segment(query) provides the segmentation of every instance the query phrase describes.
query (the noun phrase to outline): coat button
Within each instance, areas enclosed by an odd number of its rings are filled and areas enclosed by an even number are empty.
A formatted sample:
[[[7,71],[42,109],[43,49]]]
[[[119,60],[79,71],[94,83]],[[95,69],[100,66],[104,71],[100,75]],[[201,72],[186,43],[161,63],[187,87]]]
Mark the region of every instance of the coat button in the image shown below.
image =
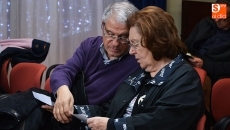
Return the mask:
[[[126,103],[126,100],[122,101],[125,103]]]

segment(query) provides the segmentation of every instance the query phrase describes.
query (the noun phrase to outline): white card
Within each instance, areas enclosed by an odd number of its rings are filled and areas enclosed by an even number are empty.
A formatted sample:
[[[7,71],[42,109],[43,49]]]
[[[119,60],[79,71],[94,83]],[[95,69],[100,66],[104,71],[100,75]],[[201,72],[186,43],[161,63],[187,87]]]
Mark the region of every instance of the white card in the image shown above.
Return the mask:
[[[85,123],[87,123],[87,119],[86,115],[82,114],[74,114],[72,115]]]
[[[42,102],[43,102],[51,106],[54,106],[54,102],[52,102],[51,97],[50,97],[46,95],[42,94],[32,91],[34,97]]]

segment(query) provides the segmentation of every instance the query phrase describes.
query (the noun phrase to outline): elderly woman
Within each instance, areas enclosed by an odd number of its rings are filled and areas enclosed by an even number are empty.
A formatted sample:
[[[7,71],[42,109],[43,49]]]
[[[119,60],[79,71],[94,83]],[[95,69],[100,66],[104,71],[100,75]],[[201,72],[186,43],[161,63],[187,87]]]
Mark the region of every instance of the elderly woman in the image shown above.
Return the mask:
[[[186,130],[195,129],[197,123],[204,112],[204,101],[201,83],[198,74],[191,65],[187,63],[183,56],[187,51],[185,46],[179,39],[173,18],[166,11],[154,6],[149,6],[132,15],[128,20],[128,25],[130,28],[129,37],[130,43],[130,54],[135,56],[142,69],[127,78],[120,86],[116,94],[111,102],[102,107],[91,105],[75,105],[75,113],[86,114],[88,118],[87,121],[88,127],[94,130],[153,130],[151,129],[160,130]]]

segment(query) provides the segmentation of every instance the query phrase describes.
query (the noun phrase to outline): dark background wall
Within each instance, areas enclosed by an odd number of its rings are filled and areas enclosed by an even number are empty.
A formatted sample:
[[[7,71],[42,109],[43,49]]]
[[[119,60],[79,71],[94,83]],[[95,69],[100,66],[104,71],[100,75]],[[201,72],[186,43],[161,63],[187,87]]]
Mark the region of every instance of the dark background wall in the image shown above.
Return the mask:
[[[166,10],[166,0],[128,0],[135,5],[138,9],[141,9],[147,6],[148,6],[152,5],[157,6],[165,10]]]

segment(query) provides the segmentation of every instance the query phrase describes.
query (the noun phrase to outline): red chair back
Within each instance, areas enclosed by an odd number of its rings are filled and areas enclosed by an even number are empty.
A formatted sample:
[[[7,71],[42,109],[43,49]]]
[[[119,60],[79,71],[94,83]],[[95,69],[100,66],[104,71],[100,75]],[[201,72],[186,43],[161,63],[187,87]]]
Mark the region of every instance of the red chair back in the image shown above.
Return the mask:
[[[214,119],[217,121],[226,116],[230,116],[230,78],[224,78],[219,80],[213,85],[212,89],[211,98],[211,111]]]
[[[203,115],[200,119],[198,123],[197,122],[196,130],[205,130],[206,116],[204,113]]]
[[[45,65],[37,63],[28,63],[22,62],[24,63],[19,63],[15,65],[12,69],[10,73],[10,93],[14,93],[18,91],[25,91],[32,87],[41,88],[41,86],[42,76],[47,67]]]
[[[204,70],[200,68],[194,67],[197,72],[199,75],[202,85],[203,86],[205,81],[206,75],[207,77],[207,72]]]
[[[0,77],[1,75],[0,79],[0,83],[1,89],[3,89],[4,92],[9,93],[10,89],[9,86],[9,82],[8,73],[9,69],[10,59],[7,59],[3,64],[1,70],[1,72]]]
[[[52,92],[50,85],[50,76],[52,72],[58,65],[63,65],[61,64],[54,64],[49,67],[48,68],[46,72],[45,78],[46,80],[44,90],[46,90],[50,92]]]
[[[202,84],[202,88],[204,92],[205,100],[206,109],[209,111],[210,111],[210,103],[211,91],[212,87],[210,78],[207,76],[207,72],[205,70],[200,68],[194,67],[197,72],[198,73]]]
[[[53,92],[51,91],[50,82],[50,78],[48,78],[45,83],[44,91],[45,90],[46,90],[50,92]]]

